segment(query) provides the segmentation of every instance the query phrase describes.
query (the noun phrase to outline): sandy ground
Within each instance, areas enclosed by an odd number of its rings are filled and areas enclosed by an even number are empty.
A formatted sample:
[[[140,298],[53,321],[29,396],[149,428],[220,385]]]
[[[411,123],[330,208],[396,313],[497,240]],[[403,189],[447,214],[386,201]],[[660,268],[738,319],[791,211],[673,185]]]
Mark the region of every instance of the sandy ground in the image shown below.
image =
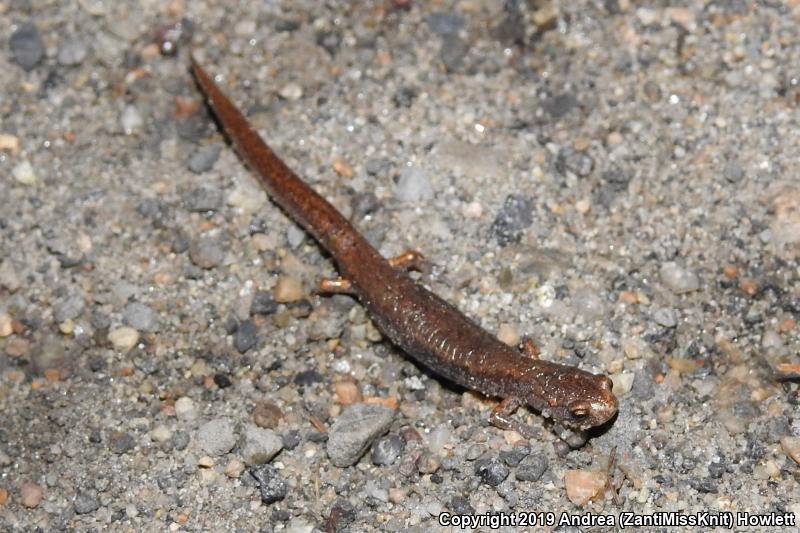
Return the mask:
[[[800,99],[800,11],[789,2],[691,1],[669,8],[620,0],[551,3],[521,0],[217,2],[0,0],[0,394],[0,531],[441,531],[442,513],[545,519],[546,527],[504,527],[500,530],[616,531],[618,526],[558,527],[563,516],[699,516],[695,513],[770,513],[773,520],[800,515],[800,423],[796,382],[776,379],[780,365],[797,363],[800,352],[800,137],[797,103]],[[435,266],[419,279],[511,345],[531,334],[547,359],[611,375],[620,401],[619,416],[578,449],[571,450],[535,412],[518,413],[540,436],[529,442],[486,423],[494,402],[442,381],[384,341],[356,301],[313,293],[317,278],[335,276],[334,264],[260,190],[213,123],[185,66],[189,29],[199,57],[284,159],[347,215],[387,257],[415,247]],[[177,55],[163,54],[157,40],[184,19]],[[696,530],[653,525],[640,531]],[[777,525],[734,530],[780,531]]]

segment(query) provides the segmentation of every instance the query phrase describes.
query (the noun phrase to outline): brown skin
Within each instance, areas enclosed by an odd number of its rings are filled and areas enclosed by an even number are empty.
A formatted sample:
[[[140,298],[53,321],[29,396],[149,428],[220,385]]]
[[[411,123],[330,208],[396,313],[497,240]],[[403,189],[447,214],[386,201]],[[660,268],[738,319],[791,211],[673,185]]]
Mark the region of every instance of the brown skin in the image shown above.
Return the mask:
[[[232,102],[228,99],[200,65],[192,58],[192,71],[211,108],[240,156],[260,178],[271,198],[314,237],[336,262],[342,278],[323,282],[321,286],[328,291],[354,294],[367,309],[374,322],[391,341],[429,369],[461,385],[488,395],[504,398],[492,414],[492,423],[506,429],[515,429],[529,436],[530,430],[509,417],[519,405],[527,405],[569,427],[582,430],[603,424],[615,415],[618,406],[609,377],[589,373],[574,367],[539,360],[531,347],[521,353],[498,340],[452,306],[411,279],[402,267],[419,261],[420,255],[412,252],[391,260],[384,259],[334,207],[307,185],[275,155]]]

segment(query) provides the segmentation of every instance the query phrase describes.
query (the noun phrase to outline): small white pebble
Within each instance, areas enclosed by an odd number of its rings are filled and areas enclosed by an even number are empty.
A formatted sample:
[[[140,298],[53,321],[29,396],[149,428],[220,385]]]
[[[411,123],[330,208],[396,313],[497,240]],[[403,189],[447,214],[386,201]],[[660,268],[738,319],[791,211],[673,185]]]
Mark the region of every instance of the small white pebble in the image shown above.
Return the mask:
[[[137,108],[135,106],[129,105],[123,111],[120,117],[120,122],[125,134],[129,135],[135,133],[140,130],[144,123],[143,119]]]
[[[13,176],[17,182],[23,185],[30,186],[35,184],[37,180],[37,176],[33,169],[33,168],[29,161],[22,161],[13,168],[12,173]]]
[[[112,330],[108,335],[108,339],[116,349],[122,352],[126,352],[135,346],[139,339],[139,332],[133,328],[126,326]]]
[[[175,410],[177,418],[184,420],[193,420],[197,418],[198,412],[195,403],[191,398],[185,397],[180,397],[175,403]]]
[[[290,82],[281,88],[278,93],[280,97],[290,101],[295,101],[300,99],[303,95],[303,88],[298,84],[294,82]]]
[[[612,376],[613,390],[616,395],[623,396],[629,393],[633,385],[635,374],[633,373],[626,372]]]

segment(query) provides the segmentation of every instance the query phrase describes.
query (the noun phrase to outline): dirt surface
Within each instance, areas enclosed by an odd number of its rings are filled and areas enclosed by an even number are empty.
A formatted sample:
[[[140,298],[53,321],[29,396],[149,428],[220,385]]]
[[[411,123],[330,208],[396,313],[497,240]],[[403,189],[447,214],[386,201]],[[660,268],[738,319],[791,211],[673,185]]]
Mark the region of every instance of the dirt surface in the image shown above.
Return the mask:
[[[214,2],[0,0],[0,382],[0,531],[443,531],[444,514],[544,519],[546,526],[502,526],[500,530],[617,531],[622,517],[666,519],[767,515],[772,525],[732,527],[741,531],[776,531],[800,513],[800,424],[797,383],[792,380],[800,351],[800,124],[800,12],[793,2],[690,1],[675,7],[618,0],[549,3],[530,0]],[[316,279],[336,276],[334,263],[265,196],[221,136],[186,69],[190,40],[199,58],[285,161],[352,220],[387,258],[409,248],[422,250],[434,269],[418,279],[511,345],[531,334],[545,358],[613,377],[620,415],[577,450],[556,438],[557,428],[531,411],[517,413],[541,435],[529,442],[486,423],[494,402],[440,380],[384,341],[355,300],[314,294]],[[562,520],[590,514],[617,524],[567,527]],[[662,522],[640,531],[694,531]]]

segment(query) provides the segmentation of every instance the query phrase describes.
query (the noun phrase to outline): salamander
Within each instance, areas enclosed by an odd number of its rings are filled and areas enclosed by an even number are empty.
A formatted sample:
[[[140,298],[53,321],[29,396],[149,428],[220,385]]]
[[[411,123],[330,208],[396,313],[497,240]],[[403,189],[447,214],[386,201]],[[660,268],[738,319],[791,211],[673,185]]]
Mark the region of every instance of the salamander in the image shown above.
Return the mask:
[[[409,252],[387,261],[342,214],[294,173],[261,138],[242,113],[222,91],[193,56],[190,68],[207,102],[239,156],[258,176],[271,199],[310,234],[330,255],[337,266],[341,278],[321,281],[320,288],[325,291],[352,294],[359,300],[381,332],[394,344],[414,359],[435,373],[463,386],[502,400],[492,411],[490,422],[501,429],[515,429],[524,436],[532,435],[531,428],[511,416],[518,407],[526,405],[569,428],[580,431],[605,424],[616,414],[618,406],[609,377],[590,373],[577,368],[540,359],[534,344],[526,341],[519,351],[503,343],[453,306],[412,279],[406,270],[420,262],[422,256],[416,252]]]

